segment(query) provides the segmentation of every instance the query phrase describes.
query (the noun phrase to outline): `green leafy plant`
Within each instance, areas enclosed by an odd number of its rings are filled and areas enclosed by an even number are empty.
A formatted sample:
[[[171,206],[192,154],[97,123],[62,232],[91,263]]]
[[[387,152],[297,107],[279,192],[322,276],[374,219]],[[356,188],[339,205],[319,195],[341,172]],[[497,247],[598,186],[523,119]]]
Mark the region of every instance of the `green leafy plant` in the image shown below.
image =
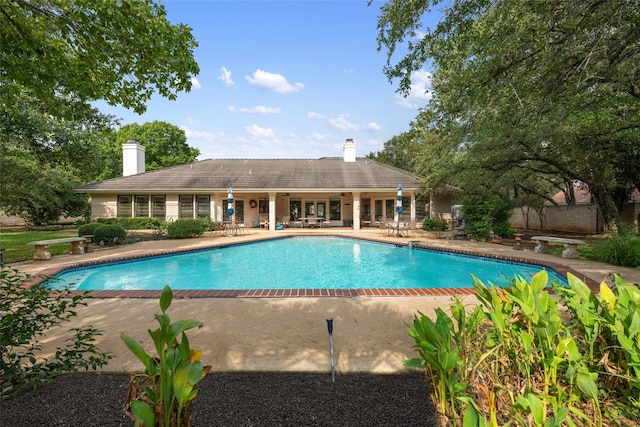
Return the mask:
[[[90,326],[70,329],[72,335],[67,341],[66,346],[57,348],[53,357],[49,359],[43,358],[40,354],[42,338],[48,331],[77,316],[75,309],[86,304],[85,300],[90,297],[88,293],[72,296],[68,290],[52,291],[43,286],[27,286],[26,281],[29,276],[16,270],[8,270],[3,265],[0,269],[0,369],[1,398],[6,399],[36,388],[62,373],[93,369],[104,366],[112,356],[108,353],[98,351],[95,345],[96,337],[101,335],[100,331]]]
[[[469,195],[461,197],[460,201],[464,206],[463,210],[467,233],[475,239],[481,240],[485,240],[489,238],[492,231],[497,235],[508,238],[511,234],[510,227],[508,222],[513,208],[513,202],[507,197],[485,195]]]
[[[409,333],[415,340],[419,357],[405,362],[410,367],[424,366],[433,381],[438,408],[454,425],[475,426],[519,425],[528,426],[590,425],[599,426],[640,418],[640,289],[617,276],[613,287],[602,282],[598,296],[581,280],[568,273],[568,286],[548,282],[548,274],[543,269],[528,281],[517,276],[506,286],[486,285],[474,276],[474,287],[479,304],[467,318],[462,313],[463,305],[457,299],[448,314],[437,308],[435,322],[419,312]]]
[[[173,239],[188,238],[197,237],[203,235],[205,231],[209,230],[210,226],[208,219],[180,219],[167,225],[167,237]]]
[[[158,218],[142,217],[116,217],[112,218],[97,218],[95,222],[105,225],[117,225],[126,229],[127,230],[155,229],[161,227],[165,221]]]
[[[429,317],[420,312],[414,317],[413,326],[407,325],[407,330],[416,343],[414,347],[421,357],[405,360],[404,365],[410,368],[426,368],[433,381],[435,399],[441,415],[450,417],[455,422],[459,398],[466,394],[468,384],[467,380],[470,373],[465,367],[464,361],[468,360],[469,348],[473,341],[483,320],[483,312],[478,308],[468,317],[460,300],[456,297],[455,304],[451,309],[452,316],[456,323],[440,308],[436,308],[436,322],[432,321]]]
[[[127,231],[123,227],[115,225],[104,225],[99,227],[94,230],[94,235],[93,239],[94,243],[98,243],[103,242],[104,245],[121,244],[126,243]]]
[[[94,235],[96,229],[103,226],[105,224],[103,224],[95,222],[93,223],[89,223],[79,226],[78,231],[78,236],[81,237],[87,235]]]
[[[444,219],[434,218],[436,219],[425,219],[422,224],[422,229],[426,231],[445,231],[449,229],[449,223]]]
[[[179,320],[172,323],[169,316],[166,312],[172,301],[173,294],[169,286],[165,286],[160,297],[161,314],[155,316],[160,328],[148,331],[153,341],[157,356],[149,355],[139,342],[123,333],[121,337],[127,347],[144,365],[144,374],[132,376],[127,403],[135,420],[135,425],[156,426],[191,426],[191,405],[197,394],[199,384],[210,369],[210,366],[203,366],[200,360],[202,351],[191,349],[186,333],[190,329],[202,327],[202,322],[194,320]]]
[[[623,266],[632,267],[640,267],[640,235],[636,233],[630,228],[620,228],[609,237],[601,237],[589,240],[590,248],[584,252],[584,257],[606,263]]]

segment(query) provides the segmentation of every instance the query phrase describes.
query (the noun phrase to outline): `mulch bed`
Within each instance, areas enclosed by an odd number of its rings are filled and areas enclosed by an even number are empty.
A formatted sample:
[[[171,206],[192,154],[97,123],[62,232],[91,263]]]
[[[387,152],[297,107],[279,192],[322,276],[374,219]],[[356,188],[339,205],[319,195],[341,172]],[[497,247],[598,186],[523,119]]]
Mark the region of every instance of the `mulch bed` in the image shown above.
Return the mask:
[[[193,426],[222,426],[226,427],[281,426],[416,426],[437,427],[435,411],[429,395],[428,384],[423,374],[355,374],[337,375],[334,384],[329,374],[265,373],[215,373],[207,376],[203,381],[193,409]],[[52,382],[34,391],[7,401],[0,402],[0,425],[9,427],[44,426],[132,426],[132,422],[125,414],[123,409],[129,382],[129,375],[111,374],[79,373],[59,376]]]

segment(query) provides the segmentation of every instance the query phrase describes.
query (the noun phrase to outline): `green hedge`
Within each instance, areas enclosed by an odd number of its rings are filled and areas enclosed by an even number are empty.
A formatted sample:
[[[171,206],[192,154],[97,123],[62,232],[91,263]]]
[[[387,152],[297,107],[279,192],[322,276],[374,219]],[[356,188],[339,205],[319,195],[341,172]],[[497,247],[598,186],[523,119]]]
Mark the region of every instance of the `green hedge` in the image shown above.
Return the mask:
[[[96,229],[103,226],[105,224],[97,223],[89,223],[87,224],[81,225],[78,230],[78,236],[81,237],[87,235],[94,235]]]
[[[127,231],[123,227],[116,225],[103,225],[95,229],[94,233],[93,242],[99,244],[103,242],[104,245],[121,244],[126,242]]]
[[[165,221],[157,218],[139,217],[127,217],[125,218],[119,217],[115,218],[97,218],[97,223],[109,225],[116,225],[128,230],[153,229],[157,229],[161,227]]]
[[[611,264],[628,267],[635,267],[640,268],[640,234],[637,234],[630,230],[622,230],[608,238],[600,238],[589,240],[590,246],[591,247],[581,252],[587,258],[606,263]]]
[[[449,224],[445,219],[441,219],[435,218],[437,219],[424,219],[422,225],[422,229],[426,231],[445,231],[449,229]]]
[[[207,232],[210,228],[209,219],[180,219],[167,225],[167,237],[171,239],[176,239],[197,237],[203,235],[206,230]]]

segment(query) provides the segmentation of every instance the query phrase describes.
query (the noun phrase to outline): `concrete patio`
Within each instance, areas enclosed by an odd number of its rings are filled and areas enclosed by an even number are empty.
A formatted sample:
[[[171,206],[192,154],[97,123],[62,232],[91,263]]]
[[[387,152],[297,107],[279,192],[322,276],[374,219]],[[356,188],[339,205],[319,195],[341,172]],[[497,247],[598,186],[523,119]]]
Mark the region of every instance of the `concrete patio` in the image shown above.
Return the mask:
[[[389,297],[376,296],[351,298],[321,297],[289,298],[215,298],[175,299],[168,312],[173,320],[192,318],[204,322],[203,328],[191,331],[189,337],[192,347],[203,350],[203,362],[212,365],[212,371],[270,371],[330,372],[327,318],[332,318],[337,373],[366,372],[387,373],[404,371],[403,360],[414,356],[413,341],[407,334],[405,323],[410,323],[418,311],[431,315],[436,307],[449,308],[452,296]],[[125,298],[95,298],[88,301],[88,305],[78,310],[78,316],[72,323],[51,331],[43,341],[44,351],[50,354],[68,338],[67,328],[91,325],[103,331],[97,343],[101,351],[108,351],[115,355],[104,372],[134,372],[142,369],[141,363],[130,354],[120,339],[121,331],[138,339],[151,351],[152,342],[146,331],[157,327],[153,315],[159,311],[157,299]],[[564,259],[555,255],[537,254],[530,250],[518,251],[508,246],[481,242],[433,239],[418,231],[415,236],[404,238],[381,236],[374,228],[355,231],[345,227],[312,231],[356,238],[368,238],[406,244],[409,240],[433,247],[528,259],[565,266],[583,277],[597,282],[618,273],[632,283],[640,283],[640,270],[620,267],[579,259]],[[14,263],[11,267],[32,274],[51,268],[87,261],[105,260],[127,256],[204,247],[216,242],[232,243],[273,237],[275,233],[250,228],[247,234],[232,237],[206,236],[196,239],[148,241],[77,255],[54,256],[51,260]],[[463,301],[471,306],[476,302],[472,296],[463,296]],[[286,229],[276,233],[301,234],[300,230]]]

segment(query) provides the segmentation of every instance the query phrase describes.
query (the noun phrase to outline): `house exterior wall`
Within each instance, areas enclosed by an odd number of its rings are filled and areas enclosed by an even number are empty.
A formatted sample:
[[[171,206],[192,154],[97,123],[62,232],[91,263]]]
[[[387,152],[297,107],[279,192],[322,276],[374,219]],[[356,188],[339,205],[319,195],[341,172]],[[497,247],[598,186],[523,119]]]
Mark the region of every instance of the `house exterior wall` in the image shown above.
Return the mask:
[[[376,199],[384,201],[390,200],[395,204],[396,192],[341,193],[337,192],[319,193],[298,193],[292,194],[280,192],[282,193],[274,193],[275,217],[276,222],[284,222],[289,215],[290,203],[291,199],[299,199],[301,210],[307,202],[324,202],[327,215],[331,200],[340,199],[341,218],[330,222],[332,226],[357,225],[356,216],[362,207],[357,205],[355,198],[357,194],[361,205],[362,193],[369,200],[373,212]],[[269,212],[260,212],[260,206],[265,200],[270,204],[271,194],[234,192],[234,202],[243,201],[244,205],[244,215],[243,222],[248,226],[255,226],[269,220]],[[92,195],[92,219],[118,217],[118,195],[136,195],[132,193],[121,193],[117,194],[110,194]],[[227,201],[227,193],[215,192],[206,195],[210,196],[211,221],[222,221],[225,212]],[[181,193],[167,193],[163,194],[166,198],[166,220],[175,220],[179,218],[179,196],[192,193],[183,192]],[[435,205],[436,212],[442,212],[443,217],[450,217],[450,197],[439,196]],[[416,211],[415,192],[406,192],[406,197],[411,200],[411,209],[406,211],[407,216],[416,217]],[[374,213],[378,216],[385,216],[385,211]],[[256,202],[254,207],[252,201]],[[302,211],[300,216],[304,216]]]
[[[543,210],[542,219],[542,225],[539,214],[533,209],[515,209],[509,221],[512,228],[568,232],[595,234],[602,232],[602,221],[599,216],[596,206],[591,204],[581,204],[583,205],[565,206],[545,206]]]
[[[91,200],[91,215],[92,219],[99,218],[113,218],[117,216],[117,195],[113,194],[104,194],[99,195],[92,195]]]
[[[452,195],[445,195],[439,194],[437,195],[432,195],[430,199],[429,210],[429,218],[434,219],[444,219],[450,222],[451,221],[451,217]]]

